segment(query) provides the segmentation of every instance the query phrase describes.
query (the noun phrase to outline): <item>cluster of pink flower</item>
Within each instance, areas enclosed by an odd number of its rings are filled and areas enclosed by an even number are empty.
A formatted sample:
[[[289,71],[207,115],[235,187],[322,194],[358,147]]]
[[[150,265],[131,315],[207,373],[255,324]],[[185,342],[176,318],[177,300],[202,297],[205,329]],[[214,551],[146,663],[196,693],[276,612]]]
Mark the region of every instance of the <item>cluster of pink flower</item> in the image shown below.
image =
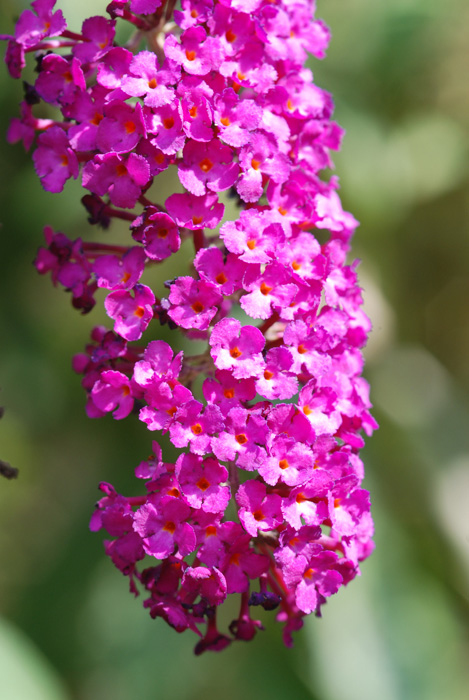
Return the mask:
[[[326,26],[314,18],[315,0],[183,0],[179,11],[172,0],[112,0],[105,16],[86,18],[80,34],[69,31],[53,0],[36,0],[20,17],[5,57],[12,75],[19,78],[28,52],[36,53],[39,72],[34,85],[27,85],[20,119],[13,120],[8,137],[30,147],[39,132],[32,160],[45,189],[59,193],[67,179],[81,174],[89,220],[107,228],[112,217],[127,220],[135,243],[128,247],[70,239],[46,228],[47,248],[40,249],[35,266],[71,291],[75,307],[90,311],[97,288],[109,290],[104,306],[115,328],[96,327],[86,354],[75,356],[74,369],[84,375],[88,415],[97,418],[111,412],[119,420],[135,409],[150,431],[162,431],[181,452],[175,464],[164,462],[158,442],[153,442],[153,455],[136,468],[136,477],[146,480],[146,496],[125,497],[106,484],[91,523],[92,530],[105,529],[113,539],[106,541],[106,553],[130,580],[131,590],[147,589],[150,615],[163,618],[179,632],[189,628],[200,636],[195,652],[224,648],[233,638],[250,640],[262,624],[249,616],[252,605],[278,611],[287,644],[307,613],[319,613],[324,600],[359,574],[359,564],[373,549],[368,493],[362,489],[361,430],[368,434],[377,426],[369,413],[368,386],[361,376],[362,354],[370,324],[363,312],[354,264],[345,264],[356,220],[342,209],[334,178],[324,183],[317,174],[331,164],[329,150],[339,148],[342,131],[331,119],[332,97],[314,84],[312,73],[304,65],[308,52],[321,59],[330,37]],[[160,299],[140,280],[144,269],[171,256],[191,236],[195,246],[194,276],[181,276],[167,283],[168,297]],[[207,352],[185,358],[160,339],[134,347],[152,320],[180,328],[187,337],[207,341]],[[173,164],[186,193],[170,195],[162,205],[151,200],[151,184]],[[216,611],[230,593],[241,594],[240,612],[225,635],[217,630]],[[230,189],[242,207],[238,220],[222,222],[219,235],[205,235],[223,221],[224,207],[217,194]],[[115,25],[118,17],[135,27],[125,47],[115,45]],[[35,118],[32,108],[41,100],[60,109],[61,119]],[[192,384],[199,375],[205,377],[200,395]],[[149,48],[133,53],[145,39]],[[320,245],[313,231],[328,239]]]

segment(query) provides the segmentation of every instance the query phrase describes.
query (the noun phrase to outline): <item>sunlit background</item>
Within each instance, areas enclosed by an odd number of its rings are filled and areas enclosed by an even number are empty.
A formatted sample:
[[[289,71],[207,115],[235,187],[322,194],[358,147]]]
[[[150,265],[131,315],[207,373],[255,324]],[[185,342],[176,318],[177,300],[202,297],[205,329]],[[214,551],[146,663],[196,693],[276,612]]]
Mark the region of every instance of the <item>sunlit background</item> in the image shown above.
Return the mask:
[[[365,486],[371,491],[376,529],[376,551],[362,569],[362,576],[326,604],[322,619],[308,618],[293,650],[283,649],[277,623],[265,616],[267,630],[249,644],[239,642],[223,652],[194,658],[191,632],[179,636],[159,620],[154,622],[127,590],[127,582],[104,556],[101,533],[89,533],[88,523],[100,480],[110,480],[124,493],[135,490],[133,468],[149,451],[149,434],[138,421],[87,420],[79,377],[71,372],[70,357],[84,347],[91,326],[105,318],[97,313],[84,318],[71,308],[68,296],[37,275],[32,265],[45,222],[73,237],[93,237],[80,204],[80,183],[69,183],[61,197],[43,192],[23,147],[1,143],[0,333],[0,405],[6,408],[0,424],[0,457],[21,470],[17,481],[0,480],[0,697],[4,700],[156,700],[238,700],[467,700],[469,684],[469,166],[469,3],[461,0],[318,0],[318,14],[332,27],[333,39],[326,61],[312,64],[317,83],[334,94],[337,120],[347,131],[343,150],[335,159],[344,205],[361,221],[354,245],[367,307],[375,326],[366,353],[375,416],[382,427],[363,451],[367,472]],[[0,70],[1,119],[0,134],[4,134],[21,98],[21,86]],[[71,28],[76,30],[85,16],[102,12],[107,2],[58,0]],[[9,32],[26,2],[1,0],[2,32]]]

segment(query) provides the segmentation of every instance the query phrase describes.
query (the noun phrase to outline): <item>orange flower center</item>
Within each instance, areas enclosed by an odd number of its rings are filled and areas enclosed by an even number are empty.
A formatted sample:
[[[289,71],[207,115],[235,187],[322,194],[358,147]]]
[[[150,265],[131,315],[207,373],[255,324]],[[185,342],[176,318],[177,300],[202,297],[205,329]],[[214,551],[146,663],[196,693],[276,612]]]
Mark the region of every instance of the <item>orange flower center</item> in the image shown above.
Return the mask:
[[[201,313],[204,309],[204,307],[200,301],[195,301],[191,306],[192,310],[197,314]]]
[[[96,112],[92,120],[91,119],[91,124],[98,126],[101,121],[103,118],[103,114],[101,114],[98,112]]]
[[[248,440],[245,434],[239,434],[235,436],[235,440],[241,445],[245,444]]]
[[[201,161],[200,161],[199,165],[200,169],[204,172],[208,172],[212,169],[213,165],[213,162],[208,158],[206,158]]]
[[[205,491],[209,488],[210,484],[210,482],[204,477],[203,477],[197,481],[196,484],[200,490]]]
[[[236,346],[230,350],[230,356],[235,359],[236,359],[242,355],[242,353],[238,347]]]

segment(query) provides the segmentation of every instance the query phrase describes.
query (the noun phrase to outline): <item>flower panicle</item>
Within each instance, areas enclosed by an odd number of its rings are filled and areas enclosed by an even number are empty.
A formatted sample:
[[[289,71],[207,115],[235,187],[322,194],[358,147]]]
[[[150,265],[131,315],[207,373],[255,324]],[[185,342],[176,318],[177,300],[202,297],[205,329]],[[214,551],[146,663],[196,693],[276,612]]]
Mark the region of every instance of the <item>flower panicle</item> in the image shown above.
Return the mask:
[[[87,414],[94,419],[110,413],[119,421],[134,413],[149,431],[167,433],[179,455],[173,464],[165,461],[159,443],[153,439],[151,456],[136,467],[136,477],[144,481],[143,496],[125,497],[105,482],[90,527],[107,532],[106,553],[129,581],[132,593],[145,592],[144,604],[153,618],[161,617],[179,633],[190,628],[199,638],[194,653],[223,649],[235,639],[250,641],[263,626],[252,611],[274,611],[288,646],[308,613],[319,615],[326,600],[359,574],[359,565],[373,550],[369,495],[361,486],[365,471],[358,452],[377,425],[372,416],[361,351],[370,329],[356,275],[357,262],[346,264],[357,220],[342,208],[336,178],[321,179],[321,172],[332,166],[331,151],[339,150],[343,131],[332,119],[332,96],[316,85],[305,63],[308,55],[323,59],[330,37],[329,29],[315,17],[315,0],[183,0],[178,11],[173,0],[112,0],[105,15],[87,18],[78,32],[70,31],[54,0],[35,0],[21,15],[8,43],[6,60],[11,76],[21,78],[27,54],[35,53],[38,73],[8,131],[9,142],[23,141],[45,190],[60,193],[69,179],[81,178],[88,221],[107,231],[115,218],[128,223],[131,239],[128,245],[70,239],[46,226],[35,267],[71,293],[73,306],[87,314],[95,306],[98,289],[105,290],[104,306],[113,328],[96,327],[84,352],[72,361],[87,394]],[[164,264],[189,238],[195,248],[192,269],[166,283],[167,295],[158,299],[148,282],[152,266]],[[144,334],[162,324],[206,345],[202,354],[176,353],[164,340],[141,341]],[[240,595],[240,613],[225,632],[218,631],[217,609],[233,594]],[[176,169],[183,191],[158,202],[159,184],[168,168]],[[116,22],[126,23],[132,33],[124,46],[116,44]],[[225,192],[241,208],[235,221],[225,218]],[[50,118],[34,116],[37,104],[46,104]]]

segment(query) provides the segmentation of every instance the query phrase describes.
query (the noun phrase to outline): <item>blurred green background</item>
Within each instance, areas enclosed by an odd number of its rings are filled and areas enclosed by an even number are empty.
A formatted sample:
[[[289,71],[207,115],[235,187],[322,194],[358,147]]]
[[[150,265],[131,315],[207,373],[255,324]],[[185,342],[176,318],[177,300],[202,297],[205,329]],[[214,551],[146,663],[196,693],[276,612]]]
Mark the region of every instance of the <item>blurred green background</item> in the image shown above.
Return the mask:
[[[32,264],[45,222],[73,237],[93,237],[79,201],[80,184],[70,182],[61,196],[44,193],[21,146],[8,146],[1,137],[0,197],[1,205],[0,403],[6,410],[0,425],[0,458],[21,469],[18,481],[0,480],[0,697],[4,700],[182,699],[311,700],[467,700],[469,683],[469,357],[469,189],[468,144],[469,107],[469,4],[464,0],[319,0],[318,14],[332,27],[333,39],[326,61],[312,65],[317,83],[334,94],[337,120],[347,131],[343,151],[335,157],[344,204],[361,222],[354,243],[367,309],[375,325],[366,354],[375,416],[382,427],[365,447],[366,486],[372,493],[377,548],[358,579],[330,601],[321,620],[308,619],[292,650],[284,650],[275,621],[250,644],[237,643],[222,653],[193,658],[191,634],[178,635],[160,621],[154,622],[127,590],[127,582],[103,556],[101,535],[87,531],[99,480],[110,480],[123,492],[135,491],[133,467],[149,453],[149,435],[137,421],[87,420],[79,378],[71,372],[70,357],[82,349],[100,313],[83,317],[71,309],[68,296],[35,273]],[[0,134],[4,134],[21,98],[21,85],[0,72],[1,117]],[[58,0],[73,30],[86,15],[102,12],[106,2]],[[26,2],[1,0],[2,32],[9,32]]]

